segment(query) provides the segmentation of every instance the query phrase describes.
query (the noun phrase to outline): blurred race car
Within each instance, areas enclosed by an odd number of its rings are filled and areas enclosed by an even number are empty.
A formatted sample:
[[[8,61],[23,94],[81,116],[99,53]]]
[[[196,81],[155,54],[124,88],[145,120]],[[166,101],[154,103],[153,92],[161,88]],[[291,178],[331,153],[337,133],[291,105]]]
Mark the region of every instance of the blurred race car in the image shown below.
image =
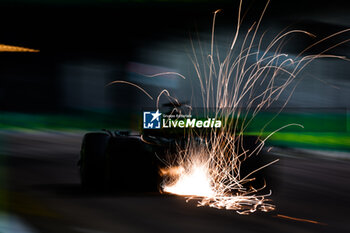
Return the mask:
[[[159,172],[161,168],[167,166],[163,162],[170,158],[168,156],[176,156],[176,151],[180,148],[184,148],[188,142],[188,138],[184,129],[145,129],[140,133],[132,133],[128,131],[117,131],[103,130],[99,132],[94,132],[88,133],[84,136],[81,148],[80,159],[78,163],[80,169],[81,183],[84,188],[89,189],[101,190],[102,189],[122,191],[156,191],[160,190],[161,177]],[[268,163],[266,157],[261,155],[248,158],[242,157],[245,160],[241,167],[241,175],[244,176],[254,170]],[[257,136],[245,135],[237,148],[244,148],[244,150],[254,150],[260,142]],[[255,175],[256,179],[255,183],[261,186],[265,179],[268,179],[268,169],[264,169]],[[198,144],[202,141],[195,138],[191,138]],[[205,131],[201,131],[199,135],[206,135]]]
[[[176,148],[185,146],[186,142],[185,138],[173,135],[166,137],[157,132],[145,132],[141,135],[133,134],[127,131],[114,131],[104,130],[100,132],[94,132],[88,133],[84,136],[81,148],[80,159],[78,163],[80,169],[81,183],[84,188],[88,190],[115,190],[119,192],[130,191],[159,191],[162,177],[160,175],[159,170],[166,165],[163,162],[166,155],[175,154]],[[243,176],[267,163],[267,158],[260,155],[258,156],[252,156],[242,163],[241,174]],[[256,180],[255,185],[262,186],[266,179],[270,179],[268,169],[264,169],[255,175]],[[253,136],[244,136],[245,148],[256,148],[257,137]]]

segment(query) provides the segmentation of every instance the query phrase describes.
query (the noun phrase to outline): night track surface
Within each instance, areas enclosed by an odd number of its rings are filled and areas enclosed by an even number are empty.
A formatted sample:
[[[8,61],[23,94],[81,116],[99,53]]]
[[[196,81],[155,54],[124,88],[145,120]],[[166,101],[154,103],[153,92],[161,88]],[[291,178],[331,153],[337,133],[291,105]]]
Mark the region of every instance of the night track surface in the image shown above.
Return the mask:
[[[204,207],[197,208],[195,199],[186,203],[184,198],[176,196],[140,192],[136,193],[102,194],[87,194],[80,189],[78,170],[76,165],[83,133],[22,133],[4,132],[0,135],[1,145],[1,194],[1,212],[18,218],[35,232],[53,233],[72,232],[100,233],[117,232],[211,232],[292,232],[350,232],[349,214],[350,208],[350,160],[338,160],[325,157],[320,157],[316,154],[306,154],[291,150],[279,150],[275,153],[280,155],[280,161],[274,165],[276,169],[276,174],[281,180],[272,197],[277,207],[276,211],[269,213],[255,213],[249,216],[242,216],[232,211],[220,210]],[[137,187],[137,181],[133,181]]]

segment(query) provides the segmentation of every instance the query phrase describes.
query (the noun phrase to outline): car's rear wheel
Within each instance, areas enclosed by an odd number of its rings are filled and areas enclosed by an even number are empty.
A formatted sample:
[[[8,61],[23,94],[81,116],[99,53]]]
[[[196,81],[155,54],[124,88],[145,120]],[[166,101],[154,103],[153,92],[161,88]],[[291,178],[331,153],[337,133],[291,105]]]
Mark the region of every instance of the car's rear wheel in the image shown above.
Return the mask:
[[[84,137],[81,150],[80,167],[80,171],[81,183],[83,188],[90,189],[95,189],[102,188],[104,183],[105,176],[104,175],[104,171],[106,160],[106,152],[110,138],[108,134],[100,132],[93,133],[87,133]]]

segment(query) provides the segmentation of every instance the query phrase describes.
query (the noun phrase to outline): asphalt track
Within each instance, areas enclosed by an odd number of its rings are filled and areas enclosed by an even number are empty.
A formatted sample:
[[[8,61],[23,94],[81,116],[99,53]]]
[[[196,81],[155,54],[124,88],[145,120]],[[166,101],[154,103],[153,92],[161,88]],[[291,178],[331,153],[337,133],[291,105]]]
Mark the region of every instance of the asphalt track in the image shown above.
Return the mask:
[[[277,153],[281,160],[276,164],[276,176],[281,181],[273,194],[272,198],[277,207],[276,211],[268,213],[254,213],[248,216],[243,216],[231,211],[221,210],[205,207],[196,207],[196,201],[185,202],[183,197],[140,192],[135,193],[94,194],[83,192],[79,184],[78,170],[76,166],[82,133],[6,133],[1,133],[1,151],[2,156],[1,167],[2,176],[1,185],[2,194],[1,203],[2,213],[6,213],[19,218],[34,232],[52,233],[75,232],[98,233],[121,232],[211,232],[270,232],[350,232],[349,214],[350,202],[350,161],[321,157],[316,154],[307,154],[287,149],[280,149]],[[0,232],[11,232],[5,230],[0,227]],[[137,185],[138,181],[130,180]]]

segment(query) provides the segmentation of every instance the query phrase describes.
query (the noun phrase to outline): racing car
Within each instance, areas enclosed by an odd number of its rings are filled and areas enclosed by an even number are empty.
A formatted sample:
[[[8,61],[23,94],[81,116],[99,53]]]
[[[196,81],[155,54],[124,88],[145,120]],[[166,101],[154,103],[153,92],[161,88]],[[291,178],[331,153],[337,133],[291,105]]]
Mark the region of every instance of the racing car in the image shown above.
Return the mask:
[[[78,163],[80,172],[81,182],[84,189],[93,190],[140,191],[160,191],[160,186],[162,178],[159,172],[161,168],[165,166],[163,162],[165,157],[172,154],[176,157],[176,149],[180,147],[185,147],[188,142],[183,131],[179,131],[160,129],[143,130],[141,133],[133,133],[129,131],[120,131],[102,130],[98,132],[91,132],[84,135],[82,143],[79,162]],[[241,175],[243,176],[260,167],[268,163],[266,157],[259,155],[246,158],[241,169]],[[259,142],[257,136],[245,135],[244,140],[244,149],[254,149]],[[260,186],[269,178],[268,169],[263,169],[255,175],[256,179],[255,183]]]

